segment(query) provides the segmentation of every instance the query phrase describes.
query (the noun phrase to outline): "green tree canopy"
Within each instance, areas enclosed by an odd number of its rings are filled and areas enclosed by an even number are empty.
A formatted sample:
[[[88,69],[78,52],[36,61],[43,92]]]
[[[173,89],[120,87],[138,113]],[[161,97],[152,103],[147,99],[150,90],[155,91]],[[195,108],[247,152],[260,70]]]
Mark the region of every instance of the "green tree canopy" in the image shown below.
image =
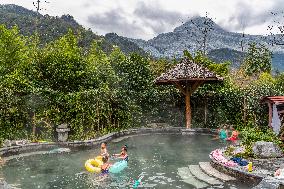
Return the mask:
[[[261,44],[254,43],[250,43],[249,46],[246,56],[242,65],[242,67],[247,75],[260,74],[258,73],[266,72],[270,73],[272,68],[272,54],[271,52],[265,45]]]

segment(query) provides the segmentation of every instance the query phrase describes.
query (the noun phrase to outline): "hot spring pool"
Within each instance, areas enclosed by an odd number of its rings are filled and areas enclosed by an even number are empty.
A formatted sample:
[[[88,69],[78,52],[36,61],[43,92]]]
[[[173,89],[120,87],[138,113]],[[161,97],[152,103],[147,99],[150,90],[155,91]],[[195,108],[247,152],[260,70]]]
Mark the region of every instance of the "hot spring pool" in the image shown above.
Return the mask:
[[[106,177],[101,177],[86,172],[84,166],[85,161],[99,154],[99,147],[91,149],[71,151],[71,153],[59,154],[37,155],[15,159],[8,161],[2,169],[4,177],[8,183],[17,188],[28,189],[48,189],[52,188],[69,189],[110,188],[131,188],[132,184],[132,180],[137,178],[142,175],[144,176],[140,187],[145,188],[195,188],[194,186],[183,182],[177,172],[178,168],[184,167],[191,164],[197,164],[201,161],[209,161],[208,155],[212,150],[225,145],[217,141],[212,141],[212,136],[202,135],[193,135],[189,136],[177,135],[162,135],[154,134],[152,135],[143,135],[120,138],[108,143],[108,150],[110,154],[118,153],[122,145],[128,144],[129,163],[127,168],[119,174],[109,175]],[[224,183],[218,186],[210,186],[206,188],[230,188],[234,189],[239,188],[245,189],[251,187],[235,183]]]

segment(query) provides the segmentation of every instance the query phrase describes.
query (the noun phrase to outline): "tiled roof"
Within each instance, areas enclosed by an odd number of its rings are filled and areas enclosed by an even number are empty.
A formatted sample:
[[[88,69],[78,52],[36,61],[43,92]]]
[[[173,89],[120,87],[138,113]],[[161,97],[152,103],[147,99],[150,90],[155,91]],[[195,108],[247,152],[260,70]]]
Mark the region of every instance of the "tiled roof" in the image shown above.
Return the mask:
[[[162,74],[160,77],[156,78],[155,83],[160,84],[164,84],[171,83],[177,81],[194,81],[198,80],[203,81],[215,81],[213,80],[221,81],[224,79],[223,78],[212,72],[200,65],[195,63],[189,59],[183,58],[180,63],[175,66],[167,72]]]
[[[263,103],[268,102],[275,104],[284,104],[284,96],[264,96],[266,97],[262,97],[260,101]]]

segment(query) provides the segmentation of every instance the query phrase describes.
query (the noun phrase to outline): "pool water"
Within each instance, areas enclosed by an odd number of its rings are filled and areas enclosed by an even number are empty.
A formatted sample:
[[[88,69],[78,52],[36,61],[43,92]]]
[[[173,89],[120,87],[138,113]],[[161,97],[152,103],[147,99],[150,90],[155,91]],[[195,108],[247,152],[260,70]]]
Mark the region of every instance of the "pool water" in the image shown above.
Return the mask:
[[[178,168],[185,167],[191,164],[197,164],[202,161],[209,161],[208,155],[212,150],[225,145],[225,144],[218,141],[213,141],[212,136],[202,135],[192,135],[188,136],[178,135],[162,135],[155,134],[151,135],[144,135],[120,138],[108,143],[108,150],[110,154],[119,153],[121,146],[127,144],[128,148],[129,160],[128,167],[122,172],[118,174],[112,174],[105,176],[87,173],[84,167],[84,162],[100,153],[99,147],[91,149],[79,150],[73,150],[71,153],[57,154],[37,155],[15,159],[8,161],[2,169],[4,177],[9,184],[16,188],[29,189],[49,189],[53,188],[68,189],[110,188],[132,188],[133,180],[137,180],[139,177],[143,177],[142,181],[139,187],[144,188],[161,188],[165,189],[169,188],[194,188],[194,186],[183,182],[177,172]],[[226,183],[216,187],[220,188],[249,188],[251,187],[234,183]],[[212,185],[208,188],[214,188]]]

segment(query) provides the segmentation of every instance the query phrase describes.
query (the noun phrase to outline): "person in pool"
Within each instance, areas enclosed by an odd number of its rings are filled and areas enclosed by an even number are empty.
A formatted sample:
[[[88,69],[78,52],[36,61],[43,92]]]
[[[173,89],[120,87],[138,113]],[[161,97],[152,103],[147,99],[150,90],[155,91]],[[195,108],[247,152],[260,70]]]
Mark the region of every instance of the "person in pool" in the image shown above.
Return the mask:
[[[232,125],[230,128],[232,132],[231,137],[230,137],[226,140],[234,141],[238,140],[238,134],[239,134],[237,130],[236,131]]]
[[[101,154],[99,154],[103,157],[109,157],[109,154],[107,150],[107,146],[106,142],[102,142],[104,143],[101,143]]]
[[[227,135],[227,128],[225,124],[224,126],[219,128],[218,131],[218,135],[213,139],[217,140],[216,139],[226,140],[227,138],[228,133]]]
[[[104,174],[108,174],[109,172],[109,168],[113,165],[109,163],[109,159],[108,156],[103,156],[102,161],[103,161],[103,165],[101,167],[101,173]]]
[[[121,149],[121,153],[119,154],[113,154],[113,156],[119,158],[123,160],[128,161],[127,146],[128,145],[124,145]]]
[[[227,126],[226,125],[224,126],[223,127],[220,131],[219,134],[219,139],[224,140],[226,140],[228,135],[227,132]]]

